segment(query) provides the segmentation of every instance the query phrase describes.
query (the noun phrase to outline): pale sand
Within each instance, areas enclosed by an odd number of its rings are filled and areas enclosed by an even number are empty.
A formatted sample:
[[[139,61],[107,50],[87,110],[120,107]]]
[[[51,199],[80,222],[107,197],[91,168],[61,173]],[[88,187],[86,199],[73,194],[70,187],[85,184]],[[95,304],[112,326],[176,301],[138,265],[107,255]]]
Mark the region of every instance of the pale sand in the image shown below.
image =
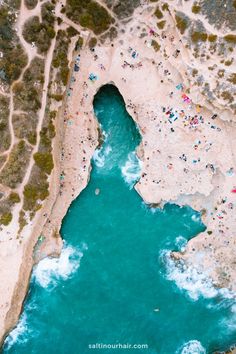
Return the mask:
[[[226,172],[233,168],[236,173],[236,163],[234,152],[236,145],[236,130],[234,122],[235,118],[230,110],[225,110],[220,101],[215,102],[215,110],[188,80],[187,69],[192,56],[182,44],[170,18],[166,38],[158,37],[157,41],[163,45],[157,54],[150,45],[152,38],[151,34],[140,40],[138,26],[147,28],[145,24],[155,28],[155,21],[147,9],[141,14],[138,8],[132,21],[127,25],[126,34],[116,39],[113,47],[106,45],[97,47],[94,53],[85,48],[80,53],[79,72],[72,72],[76,81],[70,85],[71,96],[66,98],[56,122],[57,136],[54,142],[54,153],[55,167],[50,182],[50,195],[33,222],[24,229],[21,242],[17,244],[7,236],[0,246],[0,293],[5,295],[0,299],[0,339],[16,323],[26,291],[33,263],[32,250],[39,235],[45,236],[46,240],[41,249],[42,254],[36,254],[36,261],[46,255],[58,253],[62,244],[60,239],[52,236],[60,230],[61,223],[71,203],[87,185],[90,173],[90,161],[98,142],[98,124],[93,112],[93,97],[102,85],[112,83],[118,88],[125,101],[127,109],[139,127],[143,139],[137,154],[143,162],[140,181],[135,186],[137,191],[147,203],[163,204],[170,201],[182,205],[187,204],[198,211],[206,209],[203,220],[212,234],[202,233],[188,243],[187,250],[181,257],[210,276],[217,286],[226,286],[235,291],[236,289],[234,260],[236,251],[234,238],[236,222],[235,212],[236,204],[236,194],[231,193],[235,180],[235,176],[229,176]],[[181,110],[192,117],[197,114],[202,116],[205,121],[191,128],[180,113]],[[178,119],[171,124],[162,107],[169,107],[178,111]],[[191,90],[187,95],[193,100],[189,103],[183,102],[182,93]],[[88,77],[91,72],[99,77],[95,82],[89,82]],[[129,50],[130,46],[137,51],[138,57],[133,59]],[[123,68],[124,60],[135,66],[134,70],[128,66]],[[173,54],[177,48],[182,51],[176,59]],[[181,83],[185,86],[183,92],[175,87]],[[216,112],[218,116],[215,120],[210,119]],[[199,109],[195,104],[200,104],[206,108]],[[228,276],[223,275],[226,267]],[[84,32],[85,39],[89,33]],[[164,47],[167,57],[164,58]],[[94,60],[95,53],[99,58]],[[105,70],[101,69],[100,64],[104,66]],[[140,61],[143,66],[137,66]],[[216,129],[211,128],[212,124]]]

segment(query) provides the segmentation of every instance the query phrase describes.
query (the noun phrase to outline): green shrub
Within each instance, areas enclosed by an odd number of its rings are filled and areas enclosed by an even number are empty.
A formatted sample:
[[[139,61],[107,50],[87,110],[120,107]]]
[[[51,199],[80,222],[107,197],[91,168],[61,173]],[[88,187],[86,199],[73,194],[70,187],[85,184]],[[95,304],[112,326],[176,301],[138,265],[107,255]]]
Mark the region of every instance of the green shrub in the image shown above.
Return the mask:
[[[68,0],[66,4],[66,13],[68,17],[77,23],[79,22],[81,26],[91,29],[95,34],[100,34],[108,29],[110,25],[115,21],[109,14],[105,8],[97,3],[93,0]]]
[[[195,15],[196,14],[200,13],[201,9],[201,6],[199,4],[195,3],[194,3],[192,7],[192,11]]]
[[[15,136],[20,139],[27,139],[28,141],[31,145],[35,145],[36,143],[36,130],[38,117],[37,116],[34,112],[29,112],[25,113],[13,114],[12,119],[12,120]]]
[[[37,166],[44,172],[48,174],[50,174],[54,166],[53,162],[53,158],[51,153],[42,153],[38,152],[34,154],[34,159]]]
[[[20,198],[19,194],[15,192],[11,192],[8,198],[11,203],[13,204],[18,203],[20,202]]]
[[[5,156],[7,155],[4,155],[0,156],[0,169],[2,167],[5,162],[7,157]]]
[[[1,215],[0,220],[0,224],[5,225],[5,226],[9,225],[12,220],[12,213],[8,212],[9,213],[5,213]]]
[[[186,30],[188,26],[188,22],[187,18],[182,16],[181,14],[181,16],[177,14],[175,15],[176,25],[181,34],[185,34],[184,33]]]
[[[42,201],[46,199],[46,198],[49,194],[48,189],[49,185],[46,178],[45,179],[46,175],[41,175],[40,181],[37,181],[39,182],[34,184],[29,182],[26,186],[25,184],[23,195],[24,193],[24,210],[28,210],[32,211],[36,209],[37,207],[37,201],[40,200]]]
[[[19,228],[18,233],[20,233],[27,224],[27,222],[25,218],[25,213],[22,209],[19,214],[19,218],[18,220],[19,224]]]
[[[13,81],[18,79],[21,73],[22,69],[26,66],[27,62],[27,56],[19,42],[19,39],[16,34],[15,27],[16,16],[16,12],[11,11],[11,8],[2,2],[0,12],[0,46],[3,56],[0,61],[0,78],[8,84],[11,84]]]
[[[234,84],[235,86],[236,84],[236,73],[233,73],[229,76],[228,81]]]
[[[229,60],[226,60],[224,64],[227,66],[228,66],[232,65],[233,61],[233,59]]]
[[[71,27],[68,27],[66,31],[69,37],[73,37],[79,34],[77,30],[73,27],[69,26]]]
[[[167,3],[164,3],[162,6],[162,10],[164,11],[168,11],[169,9],[169,7]]]
[[[10,154],[7,162],[3,169],[0,173],[0,183],[1,183],[11,188],[15,188],[19,183],[21,183],[25,174],[26,170],[30,157],[30,156],[32,149],[26,145],[25,141],[21,140],[18,144],[15,144]]]
[[[82,48],[83,44],[83,38],[80,36],[77,41],[75,47],[76,50],[80,50]]]
[[[32,9],[35,8],[38,2],[38,0],[24,0],[25,4],[28,9]]]
[[[57,36],[56,44],[53,56],[53,60],[52,63],[53,67],[58,68],[59,70],[56,77],[56,81],[61,87],[61,82],[65,87],[67,84],[69,75],[69,71],[67,54],[69,46],[70,38],[70,37],[67,31],[59,30]]]
[[[160,45],[157,41],[153,40],[152,40],[151,44],[154,49],[156,52],[160,50],[161,46]]]
[[[112,0],[112,1],[110,0],[110,4],[112,3],[114,4],[112,9],[113,11],[120,20],[124,19],[131,16],[136,8],[140,5],[140,0],[115,0],[117,1]]]
[[[227,102],[232,103],[234,101],[234,97],[232,95],[229,91],[223,91],[221,94],[221,95],[223,99],[229,101]]]
[[[159,22],[158,21],[157,26],[159,29],[163,29],[165,25],[166,21],[164,20]]]
[[[217,35],[211,34],[209,34],[208,37],[208,41],[211,42],[215,42],[217,39]]]
[[[35,43],[41,53],[47,52],[51,44],[51,40],[55,37],[55,33],[53,25],[54,21],[54,17],[52,13],[51,6],[53,5],[48,6],[48,2],[42,6],[42,13],[43,21],[41,24],[38,16],[34,16],[30,18],[25,22],[23,32],[23,36],[25,40],[29,43],[35,42]]]
[[[90,49],[92,49],[96,46],[97,42],[97,41],[96,37],[92,37],[92,39],[91,37],[88,44]]]
[[[224,38],[228,43],[236,43],[236,35],[232,34],[227,34],[229,35],[225,35]]]
[[[155,16],[159,19],[163,18],[163,14],[159,8],[160,7],[157,7],[154,13]]]
[[[10,104],[9,98],[4,96],[0,95],[0,141],[0,153],[5,151],[6,150],[10,147],[10,138],[9,123],[8,119],[9,115],[9,102]]]
[[[63,99],[63,95],[61,94],[51,94],[51,98],[54,99],[59,102],[60,101]]]
[[[191,38],[194,43],[199,42],[204,42],[206,41],[208,37],[207,33],[198,31],[193,31],[191,34]]]

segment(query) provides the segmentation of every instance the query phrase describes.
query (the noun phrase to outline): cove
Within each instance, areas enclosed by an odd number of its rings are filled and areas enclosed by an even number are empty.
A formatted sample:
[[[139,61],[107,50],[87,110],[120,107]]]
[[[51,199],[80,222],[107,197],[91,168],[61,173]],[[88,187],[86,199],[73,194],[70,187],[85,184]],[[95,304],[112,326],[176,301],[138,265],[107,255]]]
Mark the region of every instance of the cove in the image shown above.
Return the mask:
[[[227,321],[231,320],[231,311],[228,302],[222,303],[218,298],[208,299],[200,296],[196,301],[166,277],[167,265],[161,256],[164,250],[180,249],[182,242],[189,239],[204,229],[198,213],[187,207],[181,207],[167,204],[163,210],[148,208],[132,186],[139,173],[138,161],[135,155],[135,150],[141,140],[138,129],[126,110],[123,99],[118,90],[113,85],[106,85],[100,89],[94,100],[94,110],[104,135],[104,141],[100,150],[95,153],[92,165],[91,179],[87,187],[72,204],[63,222],[61,233],[66,243],[60,259],[45,259],[34,270],[28,295],[24,305],[24,310],[17,328],[7,337],[2,353],[30,354],[53,353],[85,354],[96,352],[103,354],[132,352],[145,354],[204,353],[211,353],[215,350],[222,350],[233,342],[235,331],[231,331]],[[96,343],[113,344],[147,344],[149,349],[107,349],[93,350],[88,347]]]

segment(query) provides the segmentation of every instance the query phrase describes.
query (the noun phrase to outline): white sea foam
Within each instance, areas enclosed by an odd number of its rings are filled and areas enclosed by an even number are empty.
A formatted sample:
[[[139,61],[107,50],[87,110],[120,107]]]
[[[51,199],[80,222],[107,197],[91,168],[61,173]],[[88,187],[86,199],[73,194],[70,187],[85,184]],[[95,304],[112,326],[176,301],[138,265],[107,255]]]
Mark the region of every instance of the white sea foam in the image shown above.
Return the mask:
[[[75,248],[69,245],[64,245],[60,257],[56,258],[48,257],[39,262],[39,263],[34,269],[33,274],[33,278],[36,282],[36,283],[45,288],[49,286],[56,286],[59,280],[63,279],[64,280],[68,279],[75,271],[79,268],[81,259],[83,256],[83,251],[87,249],[87,245],[84,245],[80,248]]]
[[[231,307],[235,302],[235,294],[225,288],[217,289],[213,284],[212,279],[198,269],[192,266],[188,265],[182,260],[177,261],[170,257],[170,250],[163,250],[160,256],[165,265],[166,269],[166,275],[167,279],[175,282],[179,289],[185,290],[190,298],[195,301],[202,297],[210,299],[217,298],[217,303],[209,303],[208,307]]]
[[[164,250],[161,255],[162,258],[165,263],[166,269],[166,273],[167,279],[174,281],[179,288],[185,290],[190,297],[190,298],[194,300],[198,300],[201,296],[207,298],[212,298],[218,295],[219,291],[214,287],[211,280],[204,274],[192,266],[187,266],[182,260],[176,261],[173,260],[170,255],[170,251]]]
[[[177,237],[175,241],[175,243],[179,250],[182,252],[184,251],[187,244],[187,239],[180,235],[180,236]]]
[[[93,155],[93,159],[96,166],[101,168],[102,167],[105,165],[105,160],[108,155],[109,155],[112,150],[111,146],[109,145],[104,148],[99,149],[95,150],[94,154]]]
[[[128,154],[128,158],[124,166],[121,167],[121,169],[122,175],[126,183],[132,188],[135,183],[140,177],[141,166],[141,162],[138,158],[134,150],[133,152],[132,152]]]
[[[190,341],[182,345],[176,352],[176,354],[206,354],[206,350],[205,349],[199,341],[195,340],[190,340]]]
[[[195,223],[200,223],[201,222],[201,218],[200,215],[193,214],[191,217],[192,221],[197,222]]]
[[[224,329],[225,327],[225,333],[235,333],[236,327],[236,308],[235,299],[233,305],[232,303],[232,299],[231,302],[227,305],[230,306],[230,310],[231,314],[230,316],[221,320],[221,325]]]
[[[21,316],[19,321],[16,327],[11,331],[6,339],[5,344],[7,348],[9,348],[17,342],[21,343],[25,343],[28,340],[30,332],[32,332],[33,331],[29,329],[27,323],[27,317],[25,313],[25,311]]]
[[[96,166],[99,167],[103,167],[105,163],[105,156],[103,154],[101,148],[99,151],[98,149],[96,150],[95,151],[93,155],[93,160]]]

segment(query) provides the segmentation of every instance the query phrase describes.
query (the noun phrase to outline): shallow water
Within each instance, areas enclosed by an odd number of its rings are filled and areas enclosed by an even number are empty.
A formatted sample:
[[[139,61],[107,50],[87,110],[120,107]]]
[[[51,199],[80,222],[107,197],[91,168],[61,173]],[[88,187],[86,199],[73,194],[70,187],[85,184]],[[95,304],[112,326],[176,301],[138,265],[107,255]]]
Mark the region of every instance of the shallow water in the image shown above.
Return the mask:
[[[133,121],[126,112],[123,100],[116,88],[108,85],[100,90],[95,99],[94,105],[95,111],[104,133],[105,141],[101,150],[95,152],[91,179],[88,186],[71,206],[64,220],[61,232],[65,242],[62,256],[58,259],[44,259],[34,270],[30,288],[19,324],[6,339],[3,353],[45,353],[60,353],[83,354],[95,352],[102,353],[125,353],[130,352],[154,354],[191,354],[208,353],[228,347],[235,339],[236,319],[234,313],[236,309],[231,299],[223,299],[221,294],[215,291],[209,282],[194,270],[175,267],[168,255],[168,250],[183,248],[187,240],[205,228],[198,214],[188,207],[181,208],[174,205],[168,205],[162,210],[149,209],[132,187],[139,175],[140,164],[135,155],[135,149],[140,141],[140,135]],[[109,349],[92,350],[87,347],[94,343],[116,344],[148,344],[148,349],[125,350]],[[96,195],[97,188],[101,192]]]

